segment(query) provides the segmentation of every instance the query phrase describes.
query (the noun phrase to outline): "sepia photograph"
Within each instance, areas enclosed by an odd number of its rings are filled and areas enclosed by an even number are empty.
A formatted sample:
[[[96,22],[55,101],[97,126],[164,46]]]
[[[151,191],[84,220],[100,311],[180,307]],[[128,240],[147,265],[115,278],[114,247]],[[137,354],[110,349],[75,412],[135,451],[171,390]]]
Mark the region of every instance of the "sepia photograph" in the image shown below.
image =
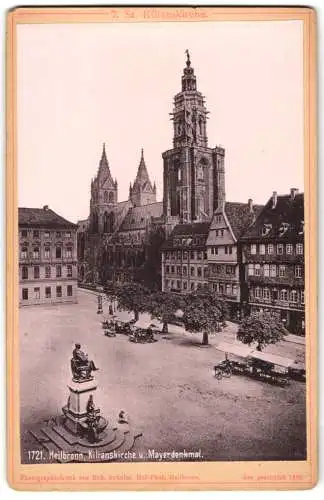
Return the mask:
[[[17,248],[18,326],[16,339],[18,360],[20,465],[36,466],[56,464],[58,476],[68,464],[252,462],[300,462],[310,460],[307,414],[307,340],[310,334],[307,319],[307,220],[304,195],[310,184],[305,181],[305,112],[304,21],[299,19],[214,21],[200,22],[190,16],[180,21],[181,9],[167,9],[163,22],[155,22],[160,9],[145,8],[143,22],[130,22],[134,9],[122,9],[129,22],[118,22],[119,9],[110,10],[112,22],[31,22],[16,25],[16,90]],[[197,478],[193,467],[185,478],[194,483]]]

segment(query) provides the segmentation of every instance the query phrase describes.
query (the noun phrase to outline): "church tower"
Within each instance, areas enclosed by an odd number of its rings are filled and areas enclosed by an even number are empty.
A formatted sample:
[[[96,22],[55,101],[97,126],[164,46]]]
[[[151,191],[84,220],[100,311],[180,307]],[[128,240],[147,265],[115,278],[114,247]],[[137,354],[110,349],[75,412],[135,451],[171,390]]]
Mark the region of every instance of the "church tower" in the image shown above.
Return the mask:
[[[130,184],[129,193],[129,198],[132,202],[134,206],[141,206],[151,204],[156,202],[156,188],[155,183],[152,185],[150,180],[144,158],[144,153],[142,148],[141,153],[141,157],[136,177],[134,184]]]
[[[181,222],[189,222],[207,220],[211,218],[215,209],[225,201],[225,175],[224,162],[225,150],[221,147],[209,148],[206,125],[209,112],[206,110],[204,97],[197,89],[197,83],[188,49],[186,65],[183,71],[181,91],[174,97],[174,108],[171,114],[174,127],[173,144],[173,149],[167,151],[162,154],[164,167],[164,216],[178,217]]]
[[[113,180],[106,155],[105,144],[103,144],[103,150],[99,165],[97,176],[92,180],[91,185],[90,214],[90,231],[93,233],[112,233],[114,229],[115,217],[115,211],[118,199],[118,188],[117,179]]]

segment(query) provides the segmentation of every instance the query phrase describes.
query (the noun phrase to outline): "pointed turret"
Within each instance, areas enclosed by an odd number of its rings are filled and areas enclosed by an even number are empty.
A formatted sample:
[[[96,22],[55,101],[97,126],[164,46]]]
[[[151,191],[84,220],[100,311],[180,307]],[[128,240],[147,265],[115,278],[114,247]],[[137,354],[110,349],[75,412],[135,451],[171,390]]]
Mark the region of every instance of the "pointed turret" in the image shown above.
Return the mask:
[[[107,180],[108,178],[111,184],[115,184],[111,174],[107,157],[106,152],[105,143],[103,143],[103,148],[101,158],[99,164],[98,177],[103,177]]]
[[[92,225],[92,231],[101,233],[103,232],[107,232],[107,222],[108,212],[110,213],[115,208],[118,201],[118,190],[117,179],[114,180],[111,174],[106,153],[105,143],[103,143],[103,147],[98,169],[97,175],[91,182],[90,219],[96,221],[96,223]]]
[[[137,174],[133,186],[130,185],[130,193],[129,197],[135,206],[139,206],[157,202],[156,201],[156,195],[149,177],[146,165],[144,158],[144,152],[142,147],[140,162],[138,167]]]
[[[151,184],[147,170],[147,169],[144,158],[144,151],[142,147],[141,152],[141,157],[138,169],[137,174],[133,187],[133,189],[143,188],[144,186],[148,184],[151,189],[153,189]]]

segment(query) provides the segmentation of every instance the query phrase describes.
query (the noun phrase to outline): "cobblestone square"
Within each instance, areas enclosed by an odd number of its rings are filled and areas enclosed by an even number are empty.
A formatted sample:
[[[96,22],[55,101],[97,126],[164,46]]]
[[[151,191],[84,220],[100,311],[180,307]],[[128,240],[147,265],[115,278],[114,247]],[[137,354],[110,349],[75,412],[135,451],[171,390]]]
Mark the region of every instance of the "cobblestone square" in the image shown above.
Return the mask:
[[[124,334],[111,338],[104,336],[101,324],[102,316],[97,314],[97,295],[79,290],[79,303],[70,305],[27,307],[20,310],[21,401],[22,449],[24,461],[30,442],[27,431],[29,427],[48,418],[59,415],[68,395],[67,384],[70,378],[70,359],[74,343],[79,341],[100,369],[96,374],[99,386],[96,403],[110,422],[116,422],[118,413],[122,408],[129,416],[130,424],[144,434],[136,443],[136,451],[147,455],[150,451],[201,451],[202,460],[300,460],[305,458],[305,384],[291,381],[289,386],[284,388],[238,376],[219,381],[213,378],[212,366],[224,357],[215,347],[218,342],[231,337],[230,328],[223,334],[211,337],[210,347],[205,348],[199,347],[200,337],[184,332],[181,328],[171,327],[169,335],[156,334],[158,342],[151,344],[132,344]],[[302,350],[301,346],[286,343],[283,354],[297,355]],[[104,302],[104,316],[109,307]],[[117,313],[126,319],[128,313]],[[276,353],[281,346],[272,346]]]

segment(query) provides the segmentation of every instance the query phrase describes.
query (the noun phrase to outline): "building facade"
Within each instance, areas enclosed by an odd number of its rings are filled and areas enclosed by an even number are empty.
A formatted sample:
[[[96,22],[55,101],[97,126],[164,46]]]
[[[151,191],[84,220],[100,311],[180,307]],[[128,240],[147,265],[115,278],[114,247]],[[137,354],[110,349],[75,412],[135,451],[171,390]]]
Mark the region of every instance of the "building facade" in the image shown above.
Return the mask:
[[[269,312],[281,320],[289,331],[299,334],[305,334],[304,249],[304,195],[299,193],[297,189],[292,189],[289,195],[279,196],[275,191],[261,212],[254,225],[246,231],[242,238],[243,256],[243,262],[245,270],[243,300],[247,312],[256,313]]]
[[[198,289],[208,287],[208,264],[206,248],[209,226],[209,222],[198,222],[189,224],[180,224],[175,227],[171,234],[162,246],[162,290],[183,293],[193,292]]]
[[[242,297],[241,288],[244,277],[242,263],[242,250],[240,238],[243,233],[254,223],[262,207],[258,205],[254,205],[250,198],[247,204],[241,203],[226,202],[215,211],[209,230],[207,241],[207,247],[208,269],[210,291],[224,297],[228,304],[231,317],[235,318],[239,318],[241,314],[241,303]]]
[[[77,303],[77,226],[57,214],[46,206],[41,209],[33,208],[19,208],[19,306],[42,304],[62,303],[66,302]]]

